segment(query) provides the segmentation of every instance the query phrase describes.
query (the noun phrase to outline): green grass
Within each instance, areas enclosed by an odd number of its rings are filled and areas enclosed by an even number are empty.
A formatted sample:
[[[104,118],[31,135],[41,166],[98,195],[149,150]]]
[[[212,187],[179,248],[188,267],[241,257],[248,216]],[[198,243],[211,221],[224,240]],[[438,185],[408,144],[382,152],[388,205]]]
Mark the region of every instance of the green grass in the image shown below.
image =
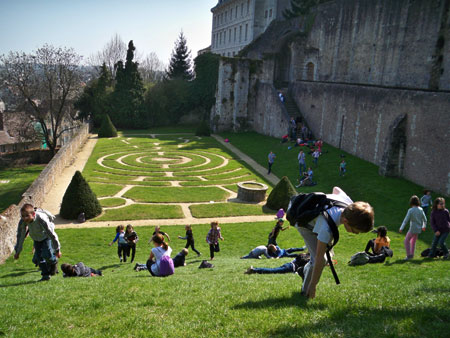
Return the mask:
[[[342,231],[340,242],[335,250],[338,263],[336,267],[342,285],[335,285],[329,268],[325,268],[317,290],[317,299],[307,301],[299,295],[301,279],[295,274],[273,275],[243,275],[249,265],[273,267],[289,262],[288,258],[277,260],[239,260],[240,256],[246,254],[257,245],[265,244],[274,222],[246,224],[221,224],[224,240],[214,262],[215,269],[198,269],[200,259],[208,256],[208,247],[204,240],[210,225],[193,225],[196,246],[204,255],[199,259],[191,253],[187,257],[187,266],[176,269],[175,274],[167,278],[152,278],[146,271],[134,272],[132,263],[118,263],[117,246],[110,247],[106,245],[115,237],[115,227],[58,230],[63,255],[59,262],[76,263],[80,261],[91,267],[103,269],[104,277],[86,278],[63,278],[60,274],[45,283],[36,283],[40,276],[31,261],[32,242],[27,239],[19,261],[9,259],[0,268],[1,323],[0,330],[5,336],[24,337],[46,336],[59,337],[111,336],[117,337],[352,337],[447,337],[450,314],[450,299],[446,296],[450,290],[449,261],[427,261],[417,258],[410,262],[403,262],[403,236],[393,232],[387,234],[391,237],[394,256],[384,264],[350,267],[346,264],[351,254],[362,249],[373,234],[352,235]],[[142,263],[148,258],[150,247],[147,242],[153,231],[154,227],[135,227],[140,239],[137,245],[136,261]],[[304,245],[296,229],[291,228],[281,233],[278,242],[284,248]],[[184,247],[185,241],[176,239],[176,235],[184,235],[184,225],[161,228],[172,237],[171,245],[174,255]],[[427,245],[420,236],[417,251],[423,250]]]
[[[216,187],[160,187],[156,188],[138,187],[133,187],[124,194],[125,197],[141,202],[167,202],[165,203],[174,202],[197,202],[220,201],[224,200],[228,197],[228,192]]]
[[[89,185],[91,189],[97,196],[98,197],[112,196],[114,195],[124,188],[123,186],[112,184],[107,184],[89,183]]]
[[[174,205],[154,205],[134,204],[125,207],[116,209],[106,210],[104,215],[96,218],[92,221],[106,221],[119,220],[117,221],[128,220],[155,219],[165,219],[180,218],[184,217],[180,206]]]
[[[123,205],[126,203],[124,199],[120,198],[106,198],[99,200],[99,201],[102,207],[114,207],[118,206]]]
[[[16,168],[0,169],[0,181],[9,180],[9,183],[0,183],[0,213],[2,212],[12,204],[17,204],[22,199],[22,195],[39,175],[46,165],[32,165],[22,168]]]
[[[272,210],[267,209],[260,205],[245,204],[239,203],[216,203],[212,204],[206,204],[192,205],[189,207],[193,216],[198,218],[215,217],[240,216],[253,215],[275,214],[277,212]]]

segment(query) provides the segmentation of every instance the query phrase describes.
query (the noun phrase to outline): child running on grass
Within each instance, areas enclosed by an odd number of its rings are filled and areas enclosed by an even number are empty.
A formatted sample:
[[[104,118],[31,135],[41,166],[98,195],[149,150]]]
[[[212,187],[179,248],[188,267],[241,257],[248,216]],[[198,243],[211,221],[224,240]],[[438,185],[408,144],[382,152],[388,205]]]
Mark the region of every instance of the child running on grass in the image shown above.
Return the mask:
[[[60,243],[56,233],[54,224],[47,213],[42,210],[35,210],[32,204],[25,204],[20,208],[21,220],[19,221],[17,233],[17,242],[15,248],[15,252],[14,259],[18,259],[22,250],[24,241],[28,230],[31,238],[33,239],[35,252],[33,257],[33,261],[39,264],[42,276],[41,281],[45,281],[49,280],[51,275],[55,275],[57,272],[57,258],[61,258]]]
[[[116,227],[116,235],[112,242],[109,243],[109,247],[110,246],[117,241],[118,241],[118,255],[120,262],[126,262],[127,258],[128,245],[126,240],[125,238],[125,234],[124,229],[125,229],[124,225],[120,225]],[[123,259],[122,257],[123,254]]]
[[[210,247],[210,259],[213,260],[214,258],[214,253],[220,251],[220,247],[218,241],[219,239],[223,241],[224,239],[221,234],[221,230],[218,226],[218,222],[217,221],[213,221],[212,223],[211,221],[211,228],[208,233],[206,237],[206,241],[209,245]]]
[[[403,230],[409,221],[410,226],[409,230],[406,235],[404,242],[406,253],[405,260],[411,260],[414,256],[416,240],[421,232],[426,230],[427,219],[421,207],[419,198],[414,194],[410,199],[410,208],[407,213],[399,230],[401,234]]]
[[[434,258],[435,256],[436,249],[438,245],[442,248],[444,254],[443,259],[449,259],[449,251],[445,243],[450,231],[450,215],[448,209],[445,208],[445,199],[441,197],[437,197],[433,204],[431,215],[431,225],[434,233],[434,237],[432,242],[432,246],[429,255],[430,258]]]
[[[197,252],[197,256],[201,256],[201,253],[195,249],[194,242],[193,234],[191,225],[186,225],[185,228],[186,232],[186,236],[184,237],[178,236],[179,239],[187,240],[185,248],[188,249],[190,245],[192,249],[196,254]]]
[[[149,241],[150,244],[153,239],[153,236],[157,235],[155,234],[160,234],[166,237],[168,242],[170,242],[170,236],[166,233],[160,230],[160,226],[155,226],[155,229],[152,235],[152,239],[151,237]]]
[[[277,238],[278,236],[280,231],[284,231],[290,228],[289,227],[289,226],[283,228],[284,220],[283,218],[278,218],[277,222],[275,226],[272,230],[268,237],[268,245],[272,244],[276,246],[277,245]]]
[[[134,230],[131,224],[128,224],[126,227],[125,234],[125,238],[128,246],[126,254],[129,258],[130,254],[130,250],[132,254],[130,263],[133,263],[135,257],[136,249],[136,244],[138,240],[139,239],[137,234]]]

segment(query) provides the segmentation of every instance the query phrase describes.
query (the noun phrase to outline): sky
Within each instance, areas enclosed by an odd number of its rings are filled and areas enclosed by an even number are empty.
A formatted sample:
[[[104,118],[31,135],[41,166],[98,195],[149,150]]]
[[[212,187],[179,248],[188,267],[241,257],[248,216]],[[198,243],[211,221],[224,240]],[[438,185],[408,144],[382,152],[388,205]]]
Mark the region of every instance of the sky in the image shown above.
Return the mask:
[[[132,39],[139,55],[144,55],[154,51],[161,61],[168,65],[175,41],[182,29],[193,58],[197,55],[197,51],[210,45],[212,18],[211,8],[217,4],[217,0],[77,0],[0,0],[0,55],[13,51],[21,51],[29,53],[47,43],[56,46],[71,47],[85,59],[89,56],[103,49],[107,42],[117,33],[126,44]]]

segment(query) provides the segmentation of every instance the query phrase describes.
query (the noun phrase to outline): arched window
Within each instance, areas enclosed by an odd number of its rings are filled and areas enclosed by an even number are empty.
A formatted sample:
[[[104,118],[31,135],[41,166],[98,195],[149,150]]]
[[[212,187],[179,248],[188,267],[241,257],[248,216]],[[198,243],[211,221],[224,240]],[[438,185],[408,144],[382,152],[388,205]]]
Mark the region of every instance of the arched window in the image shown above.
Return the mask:
[[[310,62],[306,64],[306,74],[307,80],[312,81],[314,81],[315,67],[314,63]]]

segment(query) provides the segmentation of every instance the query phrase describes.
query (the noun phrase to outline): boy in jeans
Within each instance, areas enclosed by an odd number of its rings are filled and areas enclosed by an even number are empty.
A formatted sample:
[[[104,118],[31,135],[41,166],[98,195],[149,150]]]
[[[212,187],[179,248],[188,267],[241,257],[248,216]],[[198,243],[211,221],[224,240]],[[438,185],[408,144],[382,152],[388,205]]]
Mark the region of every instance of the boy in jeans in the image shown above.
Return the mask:
[[[304,277],[302,287],[302,294],[309,298],[315,298],[316,288],[326,262],[324,256],[326,252],[328,243],[332,242],[333,236],[329,226],[324,216],[320,215],[309,223],[307,227],[299,227],[297,223],[295,226],[303,238],[306,246],[311,256],[311,260],[304,266]],[[349,205],[345,208],[334,206],[327,210],[328,215],[333,219],[337,226],[343,224],[346,231],[357,234],[368,232],[373,229],[374,217],[374,212],[372,207],[366,202],[353,202],[347,194],[338,187],[334,187],[332,194],[327,194],[328,198],[346,203]]]
[[[34,207],[30,204],[24,204],[21,209],[21,219],[18,224],[17,241],[14,258],[18,259],[22,250],[24,241],[28,227],[30,237],[34,240],[35,257],[39,263],[42,277],[40,281],[46,281],[50,279],[50,275],[53,275],[57,273],[57,258],[61,258],[60,245],[58,237],[54,229],[55,226],[46,213],[34,210]]]

